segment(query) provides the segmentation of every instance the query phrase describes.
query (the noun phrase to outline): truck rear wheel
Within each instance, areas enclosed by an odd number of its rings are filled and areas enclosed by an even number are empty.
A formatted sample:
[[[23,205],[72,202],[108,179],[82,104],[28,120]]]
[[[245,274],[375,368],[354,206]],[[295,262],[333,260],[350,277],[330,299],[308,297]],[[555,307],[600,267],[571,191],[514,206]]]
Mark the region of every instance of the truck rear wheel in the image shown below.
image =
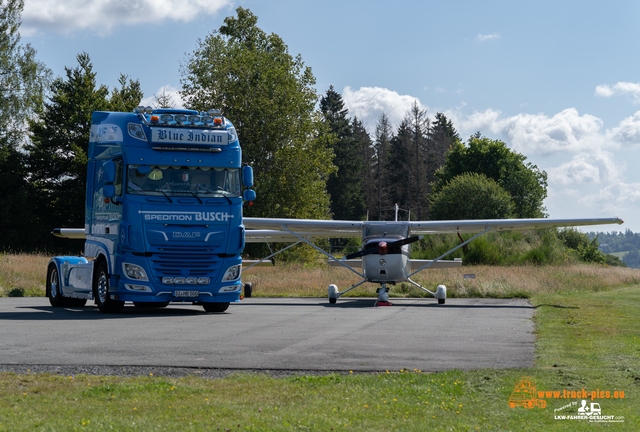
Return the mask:
[[[124,305],[124,302],[111,299],[109,293],[109,288],[108,267],[106,261],[101,260],[96,265],[94,273],[93,288],[95,300],[99,310],[104,313],[117,313],[121,311]]]
[[[202,303],[203,309],[207,312],[218,312],[218,313],[226,311],[228,309],[230,302],[225,302],[227,303]]]
[[[68,303],[67,299],[62,296],[62,291],[60,285],[60,279],[58,271],[56,264],[52,262],[48,267],[46,283],[46,293],[52,307],[66,307]]]

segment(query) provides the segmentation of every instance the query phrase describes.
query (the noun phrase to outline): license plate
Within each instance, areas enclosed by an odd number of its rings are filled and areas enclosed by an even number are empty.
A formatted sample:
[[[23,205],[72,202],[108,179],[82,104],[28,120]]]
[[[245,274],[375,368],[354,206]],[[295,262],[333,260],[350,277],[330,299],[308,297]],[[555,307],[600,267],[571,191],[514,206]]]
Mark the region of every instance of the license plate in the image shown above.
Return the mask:
[[[195,290],[177,290],[175,291],[174,292],[174,297],[185,298],[199,297],[199,291]]]

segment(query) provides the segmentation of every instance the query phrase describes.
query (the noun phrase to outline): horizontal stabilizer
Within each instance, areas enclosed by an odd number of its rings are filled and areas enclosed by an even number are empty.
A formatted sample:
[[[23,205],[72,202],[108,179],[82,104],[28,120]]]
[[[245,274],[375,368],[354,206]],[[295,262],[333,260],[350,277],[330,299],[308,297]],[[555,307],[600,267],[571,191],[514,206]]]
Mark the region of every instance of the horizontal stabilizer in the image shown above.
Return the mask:
[[[63,238],[78,239],[86,239],[85,229],[83,228],[74,229],[66,228],[55,228],[51,233],[55,236]]]
[[[247,260],[243,259],[242,261],[242,265],[245,266],[275,266],[275,263],[273,259],[255,260]]]
[[[457,258],[453,260],[439,260],[435,263],[430,266],[429,269],[447,268],[451,268],[460,267],[462,264],[462,258]],[[341,260],[340,263],[334,260],[329,260],[329,265],[333,267],[340,267],[343,265],[339,263],[345,264],[352,268],[362,268],[362,260],[356,259],[351,260]],[[411,264],[411,269],[416,270],[432,262],[432,260],[410,260]]]
[[[453,260],[439,260],[430,266],[429,265],[428,269],[451,268],[460,267],[462,264],[462,258],[457,258]],[[411,270],[417,270],[426,265],[432,262],[432,260],[410,260],[411,264]]]

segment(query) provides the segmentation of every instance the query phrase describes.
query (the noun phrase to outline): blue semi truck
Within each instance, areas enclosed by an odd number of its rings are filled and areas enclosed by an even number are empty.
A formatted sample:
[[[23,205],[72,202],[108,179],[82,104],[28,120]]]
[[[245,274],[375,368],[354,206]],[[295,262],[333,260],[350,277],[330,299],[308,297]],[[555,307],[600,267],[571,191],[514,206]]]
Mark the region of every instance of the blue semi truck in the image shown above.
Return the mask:
[[[241,276],[242,264],[241,253],[244,247],[243,205],[255,199],[252,168],[242,165],[241,149],[234,125],[217,110],[202,111],[137,107],[133,113],[113,112],[93,112],[88,153],[85,222],[84,229],[55,229],[53,233],[61,237],[85,239],[84,257],[66,256],[54,257],[48,265],[46,291],[53,307],[82,306],[94,298],[100,311],[107,313],[120,312],[126,301],[138,306],[163,307],[172,302],[186,302],[202,306],[206,312],[223,312],[234,302],[240,301],[242,290]]]

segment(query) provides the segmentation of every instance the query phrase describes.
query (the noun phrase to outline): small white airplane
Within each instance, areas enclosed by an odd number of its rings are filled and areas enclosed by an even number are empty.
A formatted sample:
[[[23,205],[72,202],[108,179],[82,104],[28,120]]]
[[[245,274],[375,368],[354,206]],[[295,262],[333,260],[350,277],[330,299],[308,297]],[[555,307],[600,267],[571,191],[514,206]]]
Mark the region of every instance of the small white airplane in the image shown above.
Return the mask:
[[[328,289],[329,303],[335,303],[339,297],[366,282],[378,283],[382,286],[376,290],[378,296],[375,306],[389,306],[389,285],[407,282],[434,296],[440,304],[444,304],[446,299],[446,286],[440,285],[433,292],[410,279],[413,275],[428,268],[441,268],[462,266],[462,259],[442,260],[448,255],[482,235],[492,231],[525,230],[545,228],[566,227],[611,224],[623,224],[622,220],[618,218],[584,219],[506,219],[484,220],[420,221],[397,221],[397,208],[395,221],[384,222],[263,218],[243,218],[245,229],[245,243],[268,242],[296,242],[243,269],[252,267],[297,244],[304,242],[328,257],[330,265],[342,266],[350,270],[363,279],[341,293],[333,283]],[[409,258],[410,244],[420,239],[427,234],[441,234],[443,233],[478,233],[474,236],[433,260],[413,260]],[[316,238],[362,238],[362,249],[339,259],[321,249],[312,243]],[[252,287],[245,289],[245,296],[250,296]]]

